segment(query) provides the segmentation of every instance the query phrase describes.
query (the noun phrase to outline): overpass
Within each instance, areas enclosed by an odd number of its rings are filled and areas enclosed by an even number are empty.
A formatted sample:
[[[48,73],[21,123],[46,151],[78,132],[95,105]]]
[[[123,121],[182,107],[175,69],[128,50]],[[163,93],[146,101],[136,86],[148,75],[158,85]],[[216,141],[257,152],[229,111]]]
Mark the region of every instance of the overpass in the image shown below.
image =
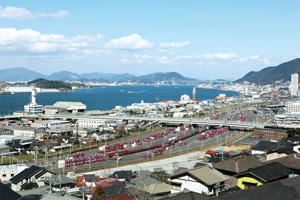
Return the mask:
[[[253,128],[257,127],[261,128],[267,126],[271,126],[266,124],[254,122],[254,123],[236,121],[214,120],[207,120],[191,118],[171,118],[165,117],[161,118],[155,117],[150,117],[130,116],[126,115],[118,116],[111,116],[107,115],[99,116],[74,115],[67,115],[57,114],[55,115],[43,115],[43,119],[59,119],[68,120],[89,119],[106,119],[119,120],[123,120],[128,121],[126,120],[144,121],[151,122],[168,123],[189,124],[198,125],[202,125],[211,126],[209,125],[224,126],[236,127],[247,128]],[[283,127],[281,128],[290,128],[290,127],[291,126],[287,125]],[[291,128],[294,128],[293,125]],[[282,126],[277,126],[280,127]]]
[[[130,120],[141,121],[154,122],[156,121],[160,123],[171,123],[186,124],[203,125],[210,126],[208,125],[225,126],[235,127],[248,128],[263,128],[267,126],[270,128],[271,124],[260,123],[256,122],[242,122],[236,121],[214,120],[207,120],[191,118],[177,118],[161,117],[163,118],[155,117],[148,117],[134,116],[122,115],[118,116],[104,115],[98,116],[70,114],[55,114],[53,115],[42,115],[43,119],[73,120],[84,119],[102,119],[123,120],[127,121]],[[24,115],[20,116],[17,115],[13,116],[6,116],[0,117],[0,121],[7,119],[17,119],[29,117],[32,118],[38,118],[38,115],[27,115],[29,116]],[[300,125],[294,124],[278,124],[275,128],[300,128]]]

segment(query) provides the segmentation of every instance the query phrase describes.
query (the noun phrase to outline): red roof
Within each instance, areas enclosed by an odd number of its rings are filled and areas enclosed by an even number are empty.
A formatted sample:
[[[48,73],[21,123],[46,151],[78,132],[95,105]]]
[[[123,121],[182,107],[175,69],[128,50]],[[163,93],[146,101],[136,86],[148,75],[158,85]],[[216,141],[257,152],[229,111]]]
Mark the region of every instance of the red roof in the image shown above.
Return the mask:
[[[215,151],[209,150],[205,153],[210,155],[214,155],[218,152]]]
[[[83,181],[75,181],[76,187],[79,187],[83,185]]]

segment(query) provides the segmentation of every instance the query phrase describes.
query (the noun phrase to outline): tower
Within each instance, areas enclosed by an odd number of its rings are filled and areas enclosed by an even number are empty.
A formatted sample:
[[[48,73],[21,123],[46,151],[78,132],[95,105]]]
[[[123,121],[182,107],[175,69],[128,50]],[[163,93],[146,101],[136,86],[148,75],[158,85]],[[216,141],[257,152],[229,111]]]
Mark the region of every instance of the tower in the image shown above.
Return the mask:
[[[194,86],[193,91],[193,101],[196,101],[196,88]]]
[[[291,81],[290,90],[291,96],[298,96],[298,75],[299,74],[295,73],[291,75]]]
[[[24,111],[27,112],[31,114],[36,114],[38,115],[43,113],[43,107],[42,105],[38,105],[36,102],[37,88],[34,86],[32,86],[31,89],[31,96],[30,100],[31,99],[29,104],[28,105],[24,105]]]

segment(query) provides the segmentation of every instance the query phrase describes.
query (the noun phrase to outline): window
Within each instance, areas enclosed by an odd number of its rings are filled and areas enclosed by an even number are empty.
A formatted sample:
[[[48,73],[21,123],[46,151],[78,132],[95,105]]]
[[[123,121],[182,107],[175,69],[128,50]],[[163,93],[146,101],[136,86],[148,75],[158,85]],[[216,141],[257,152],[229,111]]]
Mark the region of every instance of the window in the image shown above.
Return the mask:
[[[6,174],[2,174],[2,177],[6,177]]]
[[[171,183],[172,185],[172,189],[175,190],[181,191],[181,182],[180,184],[178,183]]]
[[[11,174],[11,177],[14,177],[14,174]]]

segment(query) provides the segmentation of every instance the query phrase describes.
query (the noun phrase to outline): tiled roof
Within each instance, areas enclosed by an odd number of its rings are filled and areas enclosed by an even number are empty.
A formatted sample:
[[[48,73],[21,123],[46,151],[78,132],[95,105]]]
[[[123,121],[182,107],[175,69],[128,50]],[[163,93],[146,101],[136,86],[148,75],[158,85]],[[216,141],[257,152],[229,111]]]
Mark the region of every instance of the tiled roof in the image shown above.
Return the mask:
[[[208,199],[219,200],[295,200],[300,199],[300,194],[299,190],[300,186],[300,176],[292,178],[291,178],[278,181],[251,188],[250,189],[242,190],[228,194],[210,198]]]
[[[272,142],[266,141],[260,141],[257,145],[251,148],[252,150],[267,151],[271,151],[276,149],[278,145],[278,144]]]
[[[171,179],[174,178],[187,174],[198,180],[203,183],[209,186],[214,184],[228,180],[228,177],[227,177],[217,170],[207,166],[206,166],[194,169],[192,169],[178,174],[170,175]]]
[[[293,171],[276,162],[271,162],[273,163],[268,163],[254,168],[250,168],[248,171],[241,174],[238,176],[243,176],[243,174],[245,174],[249,173],[261,179],[266,182],[274,181],[280,179],[280,178],[284,178],[290,174],[294,172]]]
[[[113,177],[117,178],[118,179],[131,179],[133,175],[132,171],[130,170],[124,170],[120,171],[115,171],[113,175]]]
[[[84,179],[87,181],[91,181],[98,180],[98,178],[94,175],[96,174],[86,174],[85,176],[84,174]]]
[[[263,163],[249,156],[243,155],[239,155],[232,158],[219,162],[214,164],[214,167],[219,170],[224,171],[232,172],[237,174],[238,173],[244,172],[251,168],[263,165]]]
[[[158,200],[204,200],[208,199],[208,196],[201,194],[191,191],[187,191],[189,192],[183,192],[170,195],[167,197],[165,197]]]
[[[13,183],[16,184],[25,178],[29,178],[34,175],[40,172],[42,169],[45,170],[45,169],[42,168],[34,165],[32,166],[31,167],[24,170],[16,175],[12,178],[9,180]]]
[[[0,199],[3,200],[17,200],[22,197],[22,196],[12,190],[1,182],[0,183]]]
[[[109,196],[111,196],[121,194],[126,192],[126,190],[124,186],[108,186],[110,187],[106,187],[102,189],[104,190],[106,195]]]

